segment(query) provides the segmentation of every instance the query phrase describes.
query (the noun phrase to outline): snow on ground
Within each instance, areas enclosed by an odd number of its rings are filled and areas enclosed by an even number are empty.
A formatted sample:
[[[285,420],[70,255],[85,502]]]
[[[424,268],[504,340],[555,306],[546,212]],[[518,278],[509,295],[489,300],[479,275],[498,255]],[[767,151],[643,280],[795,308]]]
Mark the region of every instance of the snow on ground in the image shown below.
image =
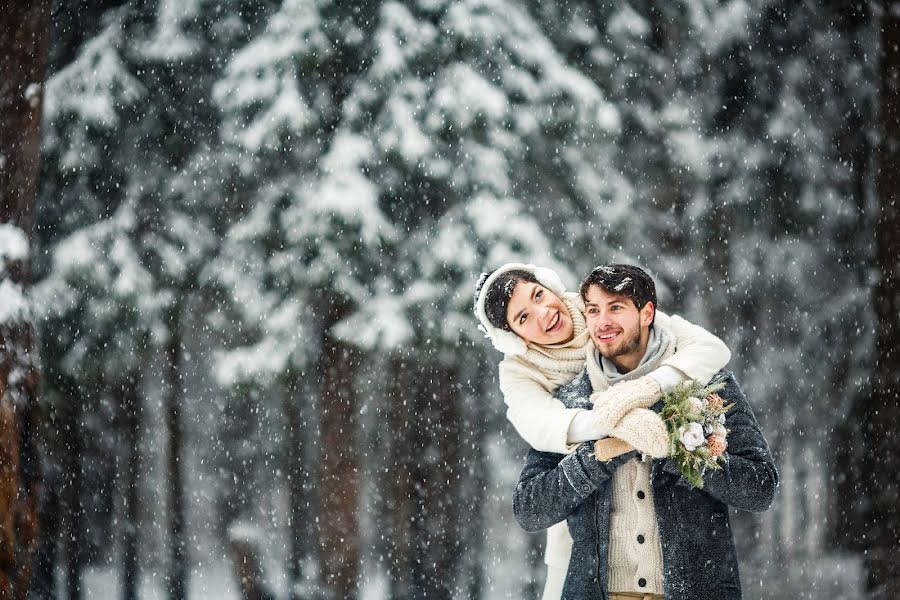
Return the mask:
[[[210,564],[203,568],[192,570],[188,588],[188,598],[192,600],[214,599],[219,600],[240,600],[240,593],[231,568],[227,563]],[[121,588],[118,571],[112,567],[93,567],[86,569],[83,575],[84,597],[90,599],[106,600],[119,597]],[[161,573],[142,575],[139,587],[139,600],[167,600],[168,596],[165,594],[164,579]]]
[[[744,600],[815,600],[819,598],[839,598],[843,600],[864,600],[866,596],[863,590],[865,583],[862,560],[860,556],[848,554],[828,554],[807,559],[794,561],[788,567],[786,573],[780,571],[779,566],[770,561],[764,564],[741,563],[741,580]]]

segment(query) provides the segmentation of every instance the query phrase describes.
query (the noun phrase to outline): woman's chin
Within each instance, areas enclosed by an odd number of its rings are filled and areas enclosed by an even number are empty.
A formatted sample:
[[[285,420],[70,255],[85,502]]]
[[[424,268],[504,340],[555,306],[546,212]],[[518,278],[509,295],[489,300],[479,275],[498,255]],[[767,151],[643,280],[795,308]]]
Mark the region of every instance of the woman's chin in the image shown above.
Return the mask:
[[[571,340],[574,332],[571,324],[567,323],[557,331],[553,332],[548,332],[545,345],[555,345],[567,342]]]

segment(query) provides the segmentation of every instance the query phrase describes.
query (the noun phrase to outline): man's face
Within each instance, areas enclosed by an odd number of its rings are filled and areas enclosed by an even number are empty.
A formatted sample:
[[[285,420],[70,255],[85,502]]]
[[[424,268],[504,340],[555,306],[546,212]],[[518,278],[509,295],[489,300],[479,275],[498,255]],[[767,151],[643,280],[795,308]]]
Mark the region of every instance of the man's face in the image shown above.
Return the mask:
[[[601,355],[613,361],[620,370],[630,371],[637,366],[645,353],[649,336],[649,329],[655,310],[651,301],[639,310],[628,296],[610,294],[598,285],[593,285],[588,288],[585,299],[587,328],[594,343]]]
[[[539,284],[519,280],[512,293],[507,309],[507,321],[513,332],[527,342],[543,345],[551,345],[566,342],[573,338],[574,328],[572,319],[566,307],[558,296]]]

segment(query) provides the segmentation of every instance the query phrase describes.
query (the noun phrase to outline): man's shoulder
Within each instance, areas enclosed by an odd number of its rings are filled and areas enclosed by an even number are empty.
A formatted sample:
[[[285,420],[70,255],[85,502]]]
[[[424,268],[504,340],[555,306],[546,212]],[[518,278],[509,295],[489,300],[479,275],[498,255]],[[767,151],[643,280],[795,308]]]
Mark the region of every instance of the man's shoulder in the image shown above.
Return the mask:
[[[749,409],[749,403],[734,374],[730,371],[723,369],[718,372],[709,383],[723,383],[724,387],[717,393],[727,402],[739,405],[746,405]]]
[[[583,369],[580,374],[571,381],[559,387],[554,393],[554,397],[560,401],[568,408],[582,408],[586,401],[589,403],[589,397],[593,391],[588,374],[586,369]]]
[[[727,385],[736,385],[736,379],[733,373],[726,369],[721,369],[711,378],[710,383],[723,382]]]
[[[709,383],[711,384],[722,383],[726,387],[722,389],[733,389],[739,392],[740,388],[734,373],[726,369],[722,369],[713,376]]]

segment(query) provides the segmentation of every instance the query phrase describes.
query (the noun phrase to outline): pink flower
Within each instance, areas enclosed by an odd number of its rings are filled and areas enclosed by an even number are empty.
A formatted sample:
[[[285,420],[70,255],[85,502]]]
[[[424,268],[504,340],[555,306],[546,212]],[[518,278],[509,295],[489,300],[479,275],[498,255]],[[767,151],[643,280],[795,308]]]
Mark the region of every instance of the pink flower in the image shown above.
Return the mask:
[[[710,455],[714,457],[722,455],[727,448],[727,442],[724,437],[715,434],[709,436],[706,441],[710,451]]]
[[[724,402],[722,398],[716,393],[711,393],[706,399],[710,406],[714,409],[720,409],[724,406]]]

